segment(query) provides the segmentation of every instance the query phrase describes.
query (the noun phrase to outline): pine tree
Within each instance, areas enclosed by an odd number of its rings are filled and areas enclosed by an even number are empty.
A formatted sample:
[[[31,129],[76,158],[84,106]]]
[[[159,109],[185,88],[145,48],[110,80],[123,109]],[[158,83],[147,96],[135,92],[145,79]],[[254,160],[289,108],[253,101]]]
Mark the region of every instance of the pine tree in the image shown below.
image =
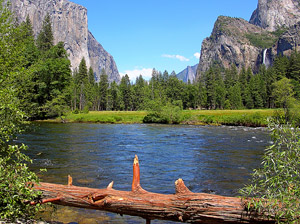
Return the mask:
[[[274,59],[273,66],[275,77],[277,81],[282,79],[282,78],[286,77],[290,66],[290,61],[288,57],[281,55],[279,55]]]
[[[197,107],[201,108],[199,109],[206,108],[207,104],[207,92],[205,86],[202,82],[198,81],[196,85],[197,85],[198,94],[197,95]]]
[[[251,92],[252,100],[253,100],[254,108],[263,108],[264,105],[262,95],[261,97],[261,92],[260,88],[261,84],[260,76],[259,75],[255,75],[250,79],[249,88]]]
[[[86,95],[86,89],[88,82],[88,76],[87,72],[88,72],[85,59],[83,57],[79,65],[78,73],[75,78],[75,84],[77,89],[78,89],[77,93],[79,93],[79,110],[83,110],[84,107],[87,102],[86,101],[87,96]]]
[[[224,109],[224,105],[225,101],[226,93],[225,85],[221,76],[221,73],[219,69],[216,72],[216,108],[220,109]]]
[[[109,91],[109,108],[113,111],[121,110],[120,109],[120,93],[117,83],[114,81],[113,81],[110,86]]]
[[[232,109],[241,109],[242,107],[242,100],[240,87],[239,83],[236,83],[235,85],[229,88],[228,93],[228,98],[230,102],[231,108]]]
[[[108,77],[104,69],[103,68],[100,75],[99,90],[99,110],[105,110],[107,109],[108,97],[108,89],[109,85],[108,81]]]
[[[122,77],[120,85],[121,100],[122,98],[121,105],[121,109],[124,109],[126,111],[132,110],[132,93],[130,80],[128,75],[126,73],[126,75]]]
[[[95,83],[95,77],[94,72],[91,66],[88,71],[88,76],[89,84],[93,86]]]
[[[216,86],[214,70],[212,67],[206,72],[205,77],[205,81],[207,96],[207,109],[216,109]]]
[[[133,86],[134,91],[133,102],[133,106],[134,110],[141,110],[144,106],[146,95],[145,90],[146,82],[143,78],[141,74],[140,76],[136,78],[136,81],[134,87]]]
[[[37,43],[38,49],[42,52],[48,51],[54,44],[54,40],[51,23],[51,19],[49,14],[47,14],[43,22],[42,29],[39,34],[37,38]]]

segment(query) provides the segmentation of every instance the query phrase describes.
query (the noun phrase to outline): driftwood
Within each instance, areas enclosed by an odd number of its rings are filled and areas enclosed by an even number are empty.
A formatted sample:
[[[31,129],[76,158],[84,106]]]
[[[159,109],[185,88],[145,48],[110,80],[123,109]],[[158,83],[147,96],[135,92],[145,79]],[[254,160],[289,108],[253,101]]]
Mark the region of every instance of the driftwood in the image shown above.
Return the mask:
[[[32,202],[32,204],[41,203],[46,203],[50,202],[56,204],[98,210],[103,210],[115,213],[141,217],[146,219],[146,223],[150,223],[153,219],[168,220],[191,223],[207,223],[211,224],[220,223],[276,223],[272,220],[267,220],[264,216],[254,215],[247,211],[247,202],[240,198],[220,196],[202,193],[192,193],[185,185],[182,179],[175,181],[175,194],[169,195],[160,194],[148,192],[141,187],[140,182],[140,172],[138,159],[136,155],[133,165],[133,171],[132,192],[113,190],[113,182],[108,185],[107,189],[94,189],[90,188],[73,186],[71,177],[69,175],[68,185],[62,185],[46,183],[42,183],[35,185],[35,189],[43,192],[43,200],[39,202]]]

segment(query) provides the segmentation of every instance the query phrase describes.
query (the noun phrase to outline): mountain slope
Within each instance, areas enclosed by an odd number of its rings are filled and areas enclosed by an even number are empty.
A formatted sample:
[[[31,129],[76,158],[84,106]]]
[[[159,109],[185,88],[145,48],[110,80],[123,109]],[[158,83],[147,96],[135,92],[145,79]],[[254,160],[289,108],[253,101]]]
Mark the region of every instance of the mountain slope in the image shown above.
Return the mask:
[[[254,42],[250,37],[264,36],[272,41],[273,35],[257,26],[251,24],[244,19],[219,16],[215,24],[211,36],[207,38],[202,42],[201,53],[199,64],[197,71],[198,76],[202,74],[209,69],[209,68],[214,62],[225,68],[229,68],[232,64],[236,65],[239,69],[243,67],[250,67],[254,70],[258,70],[258,66],[263,60],[258,56],[262,54],[263,48],[252,42]]]
[[[12,10],[15,14],[20,22],[24,21],[28,15],[32,23],[34,32],[36,36],[41,29],[44,18],[49,12],[50,18],[51,16],[54,39],[55,44],[61,41],[64,42],[65,49],[67,50],[72,67],[73,70],[78,67],[82,58],[84,57],[88,67],[91,65],[98,78],[100,75],[100,71],[104,68],[110,80],[120,81],[120,76],[115,63],[111,55],[107,52],[102,47],[89,32],[88,27],[87,9],[79,5],[66,0],[10,0]]]
[[[300,19],[300,5],[299,0],[259,0],[258,7],[254,12],[249,22],[243,19],[219,16],[215,24],[211,36],[205,39],[202,43],[201,54],[198,68],[197,69],[197,78],[200,78],[208,69],[212,64],[216,63],[224,68],[228,68],[232,65],[236,65],[238,69],[245,67],[251,67],[254,72],[258,71],[260,65],[264,63],[267,67],[271,65],[276,55],[281,54],[289,55],[294,48],[299,46],[299,41],[300,33],[298,29],[299,25],[295,25]]]
[[[178,72],[177,77],[179,80],[183,80],[183,82],[188,83],[189,80],[192,84],[195,80],[197,71],[198,64],[197,64],[193,66],[189,66],[185,69],[179,73]]]

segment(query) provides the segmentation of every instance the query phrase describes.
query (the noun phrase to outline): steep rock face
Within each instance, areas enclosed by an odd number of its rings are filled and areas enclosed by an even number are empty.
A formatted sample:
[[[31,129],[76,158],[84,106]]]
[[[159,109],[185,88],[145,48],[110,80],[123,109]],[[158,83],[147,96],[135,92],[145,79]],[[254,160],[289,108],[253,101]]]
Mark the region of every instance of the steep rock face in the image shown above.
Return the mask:
[[[299,0],[259,0],[257,9],[253,13],[250,20],[250,23],[261,27],[270,31],[274,31],[278,28],[282,26],[290,27],[300,21],[300,4]]]
[[[196,77],[196,75],[198,64],[197,64],[193,66],[189,66],[181,72],[177,74],[177,78],[181,80],[183,80],[183,82],[188,83],[189,80],[192,84],[195,81]]]
[[[90,62],[92,67],[94,71],[97,75],[97,79],[99,80],[100,75],[103,68],[105,69],[106,74],[110,74],[108,77],[109,82],[117,81],[115,82],[119,83],[120,81],[120,76],[117,67],[113,58],[107,51],[105,51],[101,44],[95,39],[91,32],[88,32],[88,50],[90,58]]]
[[[242,19],[220,16],[216,22],[213,30],[211,36],[203,40],[199,65],[197,71],[197,79],[215,62],[227,69],[231,64],[235,64],[239,69],[243,66],[247,67],[251,67],[254,72],[257,72],[260,65],[264,63],[267,67],[272,65],[274,58],[279,54],[290,55],[295,49],[300,50],[300,0],[259,0],[257,9],[253,12],[250,23]]]
[[[87,9],[79,5],[66,0],[10,0],[12,9],[20,22],[24,21],[28,15],[32,23],[34,32],[36,36],[41,29],[44,18],[49,13],[51,17],[54,39],[55,44],[61,41],[64,42],[65,49],[67,50],[72,67],[73,70],[78,67],[82,58],[84,57],[89,68],[91,65],[97,77],[100,76],[100,71],[104,68],[108,75],[110,80],[120,81],[120,77],[117,68],[113,59],[102,47],[95,39],[93,41],[89,41],[91,35],[88,29]]]
[[[199,64],[197,71],[197,77],[199,76],[209,69],[209,68],[213,63],[217,63],[225,68],[229,68],[233,64],[239,68],[243,67],[250,67],[255,70],[257,70],[260,62],[262,64],[262,48],[254,45],[251,41],[251,35],[259,36],[260,35],[264,35],[269,37],[270,34],[259,27],[251,24],[244,19],[221,16],[217,19],[214,27],[211,36],[207,38],[202,42],[201,53]]]
[[[296,50],[297,50],[298,53],[300,50],[300,22],[292,26],[285,32],[281,35],[278,41],[274,47],[273,48],[273,52],[274,52],[278,55],[283,55],[290,56],[293,51]]]

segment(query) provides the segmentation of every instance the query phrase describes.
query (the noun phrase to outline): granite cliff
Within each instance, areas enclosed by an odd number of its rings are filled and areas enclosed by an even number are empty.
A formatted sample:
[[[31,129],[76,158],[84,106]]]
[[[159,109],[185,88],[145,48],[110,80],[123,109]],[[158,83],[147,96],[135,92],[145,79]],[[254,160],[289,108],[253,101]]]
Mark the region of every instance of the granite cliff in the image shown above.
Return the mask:
[[[49,13],[51,18],[55,44],[61,41],[64,42],[65,49],[67,50],[72,67],[73,70],[78,67],[82,58],[86,59],[87,66],[93,68],[95,75],[99,78],[101,70],[104,69],[108,75],[110,81],[120,81],[120,76],[117,67],[113,58],[97,41],[89,31],[88,28],[88,24],[87,9],[79,5],[66,0],[10,0],[12,10],[20,22],[24,21],[28,15],[32,23],[34,33],[37,37],[39,31],[41,30],[43,19]]]
[[[289,55],[293,49],[298,48],[300,43],[300,24],[297,23],[300,21],[300,5],[299,0],[259,0],[257,9],[253,13],[250,22],[240,18],[234,18],[223,16],[218,17],[210,37],[206,38],[202,43],[201,54],[198,68],[197,69],[197,78],[201,77],[214,62],[225,68],[229,68],[233,63],[239,70],[243,67],[251,67],[254,72],[257,72],[261,64],[265,64],[267,67],[271,65],[276,55],[281,54]]]
[[[289,27],[295,24],[300,21],[300,4],[299,0],[259,0],[257,8],[253,13],[250,20],[250,23],[256,25],[265,29],[269,31],[274,31],[283,26]]]
[[[190,81],[192,84],[195,81],[196,75],[198,64],[197,64],[193,66],[189,66],[185,69],[179,73],[178,72],[177,77],[180,81],[181,80],[186,83],[188,83]]]

